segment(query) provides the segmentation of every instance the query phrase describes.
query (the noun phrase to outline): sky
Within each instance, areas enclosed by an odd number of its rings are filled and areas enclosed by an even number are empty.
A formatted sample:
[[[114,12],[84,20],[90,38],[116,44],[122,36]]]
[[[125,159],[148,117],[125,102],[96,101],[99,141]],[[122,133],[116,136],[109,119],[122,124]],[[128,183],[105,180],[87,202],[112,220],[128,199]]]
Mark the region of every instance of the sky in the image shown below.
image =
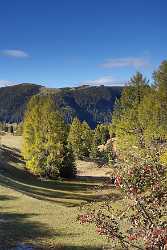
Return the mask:
[[[152,73],[163,60],[167,59],[167,0],[27,0],[0,0],[0,86],[26,82],[41,84],[50,87],[56,87],[73,86],[85,84],[98,85],[118,85],[126,83],[129,79],[136,71],[140,71],[151,80]]]

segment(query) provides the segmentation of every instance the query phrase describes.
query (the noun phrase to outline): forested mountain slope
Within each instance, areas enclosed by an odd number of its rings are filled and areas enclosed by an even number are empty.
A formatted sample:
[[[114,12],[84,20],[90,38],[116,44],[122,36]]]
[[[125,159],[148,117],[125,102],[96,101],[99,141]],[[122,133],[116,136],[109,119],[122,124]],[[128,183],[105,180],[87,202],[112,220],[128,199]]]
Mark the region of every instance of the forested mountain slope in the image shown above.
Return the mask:
[[[5,87],[1,87],[0,90],[0,121],[11,122],[20,122],[23,118],[25,108],[27,103],[32,96],[38,94],[41,88],[41,85],[23,83],[25,84],[20,84],[12,86]]]
[[[38,94],[43,95],[52,94],[58,107],[62,111],[65,118],[66,122],[70,122],[76,115],[81,121],[86,120],[92,128],[99,123],[105,123],[111,121],[111,117],[114,105],[116,98],[119,98],[123,87],[114,86],[116,87],[98,86],[84,86],[72,88],[49,89],[35,84],[28,84],[24,83],[18,85],[0,88],[0,120],[7,122],[18,122],[22,121],[26,105],[31,96]]]

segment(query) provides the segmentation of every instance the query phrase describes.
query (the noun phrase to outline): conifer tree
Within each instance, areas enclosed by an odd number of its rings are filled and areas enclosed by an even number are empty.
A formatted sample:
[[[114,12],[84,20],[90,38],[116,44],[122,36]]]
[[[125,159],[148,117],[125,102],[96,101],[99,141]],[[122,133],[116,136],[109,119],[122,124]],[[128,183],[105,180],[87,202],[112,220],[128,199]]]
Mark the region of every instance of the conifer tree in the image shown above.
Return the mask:
[[[144,143],[143,136],[143,132],[144,133],[142,125],[139,118],[139,108],[145,96],[149,94],[150,92],[150,87],[146,78],[144,78],[142,74],[138,72],[137,71],[136,75],[131,78],[127,87],[124,88],[122,95],[120,99],[117,103],[115,110],[112,117],[112,125],[113,133],[114,131],[119,139],[118,143],[122,144],[123,147],[128,148],[130,143],[131,144],[136,145],[140,144],[142,147]],[[126,142],[125,143],[124,138],[126,138]],[[127,139],[128,136],[128,141]]]
[[[68,142],[70,143],[75,156],[77,159],[81,159],[82,157],[82,147],[83,149],[82,142],[82,126],[80,120],[78,118],[74,118],[74,119],[70,127],[68,138]]]
[[[154,83],[155,88],[162,92],[164,91],[167,92],[167,60],[166,60],[162,62],[159,67],[158,70],[153,73]]]
[[[106,156],[105,152],[101,153],[100,152],[98,148],[98,146],[103,145],[101,144],[105,145],[108,139],[110,138],[108,125],[103,124],[99,124],[95,129],[92,142],[91,147],[91,149],[90,158],[94,160],[98,160],[98,158],[105,158]]]
[[[67,140],[66,126],[60,113],[56,109],[54,103],[50,97],[33,96],[28,105],[24,120],[23,132],[24,144],[23,151],[23,155],[26,161],[26,166],[29,171],[36,175],[44,176],[54,178],[60,176],[60,169],[61,171],[61,175],[63,175],[61,168],[65,169],[64,163],[68,156],[68,149],[66,148]],[[67,165],[71,172],[71,175],[75,175],[75,171],[73,162],[72,163]]]
[[[99,156],[100,158],[100,153],[98,149],[99,144],[99,140],[97,135],[97,131],[96,128],[94,133],[91,147],[90,158],[95,161],[98,160]]]
[[[66,144],[65,146],[64,144],[64,152],[63,156],[64,155],[62,164],[59,171],[60,173],[60,177],[65,178],[74,178],[76,176],[77,172],[77,170],[75,162],[75,158],[73,153],[72,148],[70,144]]]
[[[165,62],[162,62],[157,71],[155,71],[153,75],[154,79],[154,84],[149,95],[145,96],[142,103],[139,108],[139,118],[144,130],[144,134],[145,138],[147,141],[151,141],[155,140],[157,141],[161,141],[161,142],[167,139],[167,85],[167,61],[163,61]]]
[[[131,79],[129,86],[124,89],[121,99],[117,103],[112,122],[112,132],[116,132],[116,158],[113,164],[113,169],[115,177],[115,187],[122,192],[121,204],[118,209],[115,209],[115,205],[110,197],[100,204],[95,203],[85,206],[85,212],[80,215],[80,223],[95,223],[97,234],[105,236],[110,240],[112,249],[161,249],[165,250],[167,245],[167,225],[166,221],[167,185],[167,150],[167,78],[167,62],[163,62],[154,74],[156,84],[153,86],[149,86],[147,80],[139,73]],[[112,180],[109,180],[110,185]]]
[[[89,156],[91,149],[92,141],[93,137],[93,133],[91,129],[86,121],[84,121],[81,126],[82,126],[82,131],[81,135],[82,143],[82,155],[85,157],[89,157]]]

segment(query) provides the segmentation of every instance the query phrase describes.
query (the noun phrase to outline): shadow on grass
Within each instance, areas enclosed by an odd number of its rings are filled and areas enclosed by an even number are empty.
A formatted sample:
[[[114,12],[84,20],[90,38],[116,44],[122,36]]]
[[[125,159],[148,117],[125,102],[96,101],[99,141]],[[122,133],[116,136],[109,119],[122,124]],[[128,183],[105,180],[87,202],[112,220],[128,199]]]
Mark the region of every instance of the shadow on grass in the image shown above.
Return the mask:
[[[1,149],[0,147],[2,154],[2,156],[4,156],[6,160],[6,161],[10,161],[16,163],[24,163],[24,161],[21,156],[20,153],[20,151],[19,150],[15,148],[11,148],[5,145],[2,145]]]
[[[18,197],[13,196],[9,195],[0,195],[0,201],[13,200],[17,199]]]
[[[35,221],[35,218],[38,214],[33,213],[29,214],[16,213],[4,212],[0,212],[0,249],[3,250],[47,250],[51,249],[60,250],[98,250],[102,249],[98,247],[84,246],[68,246],[61,244],[57,244],[55,240],[54,243],[50,243],[49,239],[60,237],[68,236],[69,237],[79,235],[74,233],[65,233],[57,232],[53,229],[48,227],[46,224]],[[15,199],[15,196],[8,196],[3,198],[6,199],[11,200]]]
[[[71,207],[80,205],[80,203],[85,201],[100,200],[105,197],[98,193],[97,195],[93,195],[92,192],[97,185],[98,184],[103,182],[105,178],[88,178],[88,177],[80,179],[79,178],[72,180],[48,180],[42,181],[34,177],[27,172],[24,168],[24,163],[19,153],[7,147],[2,147],[0,150],[1,154],[0,161],[1,164],[0,169],[0,184],[3,186],[8,187],[34,198],[47,201],[59,203],[61,205]],[[115,190],[111,190],[111,197],[115,200],[120,199],[120,196],[113,191]],[[17,163],[21,163],[21,167],[16,167]]]
[[[3,250],[10,250],[33,249],[31,250],[46,249],[65,250],[65,249],[69,250],[76,249],[85,250],[92,249],[101,249],[99,248],[83,247],[67,246],[59,245],[59,243],[56,247],[54,242],[54,247],[52,244],[46,243],[48,238],[54,237],[55,238],[58,236],[64,236],[67,234],[56,232],[52,229],[48,228],[44,223],[35,222],[30,221],[30,218],[37,216],[37,214],[31,214],[9,213],[0,213],[0,249]],[[71,233],[69,237],[75,234]]]
[[[48,227],[43,223],[35,222],[35,218],[38,214],[33,213],[29,214],[16,213],[4,212],[0,212],[0,249],[3,250],[22,250],[22,249],[26,250],[30,249],[35,250],[45,250],[49,249],[66,250],[64,249],[70,250],[74,249],[75,250],[86,250],[90,249],[97,250],[102,248],[98,248],[89,246],[66,246],[62,244],[57,244],[54,241],[54,245],[47,242],[48,238],[55,238],[61,236],[66,236],[70,237],[78,234],[71,233],[65,234],[67,233],[56,232],[55,230]],[[7,199],[13,200],[16,196],[8,196]],[[33,222],[32,220],[33,217]]]
[[[53,231],[46,227],[46,225],[42,223],[33,222],[28,219],[31,218],[37,214],[30,214],[10,213],[0,213],[0,249],[11,249],[8,247],[13,247],[23,242],[32,240],[34,241],[38,239],[49,237],[51,237],[59,235],[59,234]]]

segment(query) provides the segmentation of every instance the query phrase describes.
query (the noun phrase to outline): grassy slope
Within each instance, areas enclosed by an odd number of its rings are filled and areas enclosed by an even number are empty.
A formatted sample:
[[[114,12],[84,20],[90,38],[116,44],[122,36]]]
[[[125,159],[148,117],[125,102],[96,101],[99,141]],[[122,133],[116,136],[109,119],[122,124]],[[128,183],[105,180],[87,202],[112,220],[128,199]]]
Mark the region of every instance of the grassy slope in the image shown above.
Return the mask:
[[[96,235],[93,226],[87,225],[80,225],[76,220],[77,215],[79,212],[79,205],[83,202],[96,198],[100,198],[101,194],[99,192],[98,195],[91,189],[99,183],[99,179],[95,178],[78,180],[64,181],[43,181],[37,180],[25,173],[23,169],[24,164],[21,158],[18,150],[21,144],[21,138],[19,137],[6,136],[2,138],[2,142],[5,146],[1,148],[0,157],[0,249],[10,249],[10,246],[14,246],[22,242],[31,244],[39,249],[62,249],[101,249],[104,242],[104,240]]]

